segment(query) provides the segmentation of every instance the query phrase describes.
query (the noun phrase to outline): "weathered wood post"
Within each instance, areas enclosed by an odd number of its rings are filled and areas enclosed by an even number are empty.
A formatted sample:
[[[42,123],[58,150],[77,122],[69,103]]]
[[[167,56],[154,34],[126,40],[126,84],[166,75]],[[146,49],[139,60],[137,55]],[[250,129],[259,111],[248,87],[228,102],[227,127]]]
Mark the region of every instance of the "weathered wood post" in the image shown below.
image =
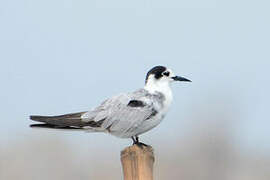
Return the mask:
[[[142,146],[135,145],[128,147],[121,151],[121,160],[124,177],[124,180],[153,180],[153,169],[154,157],[153,148],[150,146]]]

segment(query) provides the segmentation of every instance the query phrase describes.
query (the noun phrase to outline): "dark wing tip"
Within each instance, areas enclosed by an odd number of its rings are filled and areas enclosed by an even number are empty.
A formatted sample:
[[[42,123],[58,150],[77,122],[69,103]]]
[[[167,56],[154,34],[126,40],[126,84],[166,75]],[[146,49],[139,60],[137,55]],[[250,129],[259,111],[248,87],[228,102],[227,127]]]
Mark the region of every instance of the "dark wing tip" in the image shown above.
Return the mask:
[[[59,129],[80,129],[82,128],[76,127],[62,126],[53,125],[49,124],[31,124],[30,127],[33,128],[44,128]]]
[[[55,128],[55,125],[45,124],[31,124],[30,127],[33,128],[37,127],[42,128]]]
[[[35,120],[33,121],[39,120],[45,118],[42,116],[34,115],[30,115],[29,118],[31,120]]]

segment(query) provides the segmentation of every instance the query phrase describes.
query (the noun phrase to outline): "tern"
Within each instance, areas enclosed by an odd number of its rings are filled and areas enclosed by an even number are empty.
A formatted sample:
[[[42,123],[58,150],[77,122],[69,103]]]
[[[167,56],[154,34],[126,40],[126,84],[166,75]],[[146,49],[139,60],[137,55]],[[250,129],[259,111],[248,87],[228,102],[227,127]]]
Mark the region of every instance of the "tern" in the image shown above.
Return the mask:
[[[120,138],[132,138],[133,144],[146,145],[138,141],[140,135],[156,127],[163,120],[169,109],[173,98],[171,87],[171,83],[175,81],[182,81],[191,82],[190,80],[180,76],[176,76],[171,70],[163,66],[156,66],[149,70],[146,76],[144,89],[142,88],[130,93],[123,93],[112,97],[106,100],[94,109],[87,111],[62,115],[56,116],[47,116],[31,115],[29,119],[43,123],[29,125],[32,127],[66,129],[71,129],[84,130],[92,132],[105,132]]]

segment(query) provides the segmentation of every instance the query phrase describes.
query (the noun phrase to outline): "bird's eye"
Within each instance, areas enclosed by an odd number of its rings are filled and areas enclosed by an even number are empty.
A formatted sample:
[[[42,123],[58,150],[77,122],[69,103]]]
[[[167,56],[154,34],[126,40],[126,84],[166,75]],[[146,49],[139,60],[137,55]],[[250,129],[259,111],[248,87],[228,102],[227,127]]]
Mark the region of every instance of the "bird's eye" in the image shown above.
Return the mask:
[[[163,75],[168,76],[170,75],[170,72],[164,72]]]

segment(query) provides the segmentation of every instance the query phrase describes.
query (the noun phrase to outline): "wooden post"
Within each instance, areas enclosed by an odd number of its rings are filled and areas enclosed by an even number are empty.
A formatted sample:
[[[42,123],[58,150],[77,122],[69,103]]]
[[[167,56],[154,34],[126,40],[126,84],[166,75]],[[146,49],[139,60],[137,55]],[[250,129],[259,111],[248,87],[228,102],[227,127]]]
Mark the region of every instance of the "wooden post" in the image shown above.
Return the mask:
[[[124,180],[153,180],[153,171],[154,155],[153,150],[151,146],[142,146],[134,145],[129,147],[128,147],[121,151],[121,160],[123,171],[124,176]]]

